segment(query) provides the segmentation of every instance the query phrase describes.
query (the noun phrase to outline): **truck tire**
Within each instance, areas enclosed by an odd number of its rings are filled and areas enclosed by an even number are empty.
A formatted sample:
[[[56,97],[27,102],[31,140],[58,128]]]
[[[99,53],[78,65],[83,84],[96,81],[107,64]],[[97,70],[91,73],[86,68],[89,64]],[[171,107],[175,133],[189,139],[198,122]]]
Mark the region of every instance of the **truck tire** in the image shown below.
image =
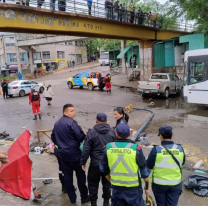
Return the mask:
[[[73,85],[72,82],[68,82],[68,85],[69,89],[73,89]]]
[[[147,98],[147,94],[143,93],[142,94],[142,98]]]
[[[168,99],[170,94],[169,89],[170,88],[166,88],[164,93],[164,97],[167,99]]]
[[[94,90],[94,87],[92,83],[88,83],[88,88],[90,91]]]

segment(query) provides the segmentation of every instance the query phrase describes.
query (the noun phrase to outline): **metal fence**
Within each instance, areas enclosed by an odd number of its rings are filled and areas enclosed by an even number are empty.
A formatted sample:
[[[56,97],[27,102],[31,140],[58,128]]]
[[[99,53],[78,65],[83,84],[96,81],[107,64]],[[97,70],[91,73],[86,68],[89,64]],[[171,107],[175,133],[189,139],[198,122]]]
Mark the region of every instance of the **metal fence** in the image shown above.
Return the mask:
[[[22,5],[47,9],[66,12],[70,13],[74,13],[82,15],[86,15],[113,20],[113,21],[126,22],[130,24],[143,25],[149,27],[156,27],[161,29],[172,30],[191,32],[194,30],[194,25],[186,22],[179,21],[174,24],[170,25],[163,25],[163,21],[156,21],[155,22],[156,18],[155,14],[150,15],[146,13],[139,13],[132,9],[131,11],[125,9],[119,5],[118,7],[112,6],[112,4],[107,1],[103,4],[104,1],[95,0],[18,0],[15,2],[4,0],[8,3],[14,3]],[[158,18],[161,16],[158,14]]]

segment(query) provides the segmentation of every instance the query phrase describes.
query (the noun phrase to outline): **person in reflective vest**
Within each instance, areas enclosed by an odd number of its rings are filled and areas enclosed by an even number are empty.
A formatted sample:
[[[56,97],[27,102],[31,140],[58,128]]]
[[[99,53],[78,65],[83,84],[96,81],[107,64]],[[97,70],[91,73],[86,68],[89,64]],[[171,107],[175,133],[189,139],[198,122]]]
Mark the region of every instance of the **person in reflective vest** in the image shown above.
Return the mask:
[[[150,179],[152,183],[152,189],[158,206],[177,206],[179,198],[182,192],[182,182],[181,184],[182,176],[182,166],[185,162],[185,154],[182,146],[174,143],[172,140],[172,127],[168,126],[164,126],[159,128],[159,133],[158,135],[161,141],[161,146],[157,145],[153,148],[148,157],[147,161],[147,165],[151,172]]]
[[[144,206],[142,186],[141,183],[141,178],[144,178],[145,181],[149,183],[149,179],[148,177],[150,173],[146,165],[146,161],[142,151],[141,147],[136,144],[130,138],[130,128],[126,123],[122,123],[117,126],[117,138],[114,142],[108,143],[105,148],[103,157],[100,163],[100,171],[103,172],[107,179],[111,182],[112,186],[112,206]],[[147,196],[150,194],[149,187],[145,192]]]
[[[33,103],[32,104],[32,110],[34,115],[34,119],[32,120],[37,120],[37,115],[39,115],[39,119],[41,119],[40,106],[40,102],[41,100],[39,92],[37,92],[35,91],[35,87],[31,87],[31,92],[29,96],[29,104]]]

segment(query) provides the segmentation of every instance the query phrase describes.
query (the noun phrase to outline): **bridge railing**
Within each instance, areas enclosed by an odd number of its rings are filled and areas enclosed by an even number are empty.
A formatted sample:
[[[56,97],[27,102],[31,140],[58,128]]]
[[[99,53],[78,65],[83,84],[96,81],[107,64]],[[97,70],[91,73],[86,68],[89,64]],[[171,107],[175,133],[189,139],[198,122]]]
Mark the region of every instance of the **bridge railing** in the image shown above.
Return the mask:
[[[163,20],[160,14],[150,14],[139,12],[133,11],[133,7],[131,10],[125,9],[119,5],[119,7],[112,6],[109,0],[107,5],[102,3],[98,0],[18,0],[15,2],[9,1],[9,3],[14,3],[23,5],[27,6],[36,7],[47,9],[60,11],[64,11],[70,13],[74,13],[82,15],[90,15],[96,17],[108,19],[116,21],[125,22],[132,24],[143,25],[149,27],[156,27],[161,29],[170,30],[183,31],[190,32],[194,31],[194,25],[186,22],[182,22],[178,21],[173,24],[169,25],[163,23]],[[7,0],[6,1],[8,4]],[[91,1],[91,6],[90,4]]]

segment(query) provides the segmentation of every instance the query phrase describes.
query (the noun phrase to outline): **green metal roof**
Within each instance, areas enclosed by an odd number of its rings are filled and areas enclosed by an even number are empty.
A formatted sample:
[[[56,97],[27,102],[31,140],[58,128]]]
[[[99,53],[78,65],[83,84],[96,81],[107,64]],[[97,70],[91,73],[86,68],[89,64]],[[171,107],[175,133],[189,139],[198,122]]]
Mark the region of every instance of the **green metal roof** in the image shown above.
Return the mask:
[[[117,59],[121,59],[125,54],[131,47],[132,46],[129,46],[125,48],[117,57]]]

